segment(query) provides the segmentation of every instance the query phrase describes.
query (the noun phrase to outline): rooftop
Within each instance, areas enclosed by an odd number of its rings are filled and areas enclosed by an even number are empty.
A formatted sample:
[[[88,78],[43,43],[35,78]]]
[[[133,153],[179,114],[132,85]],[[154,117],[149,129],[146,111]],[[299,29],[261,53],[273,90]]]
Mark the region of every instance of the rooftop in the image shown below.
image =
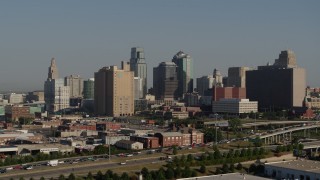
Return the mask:
[[[235,173],[230,173],[228,174],[215,175],[209,176],[203,176],[190,178],[186,178],[178,179],[179,180],[217,180],[245,180],[266,180],[270,178],[268,178],[262,177],[245,174]]]
[[[296,170],[312,172],[316,173],[320,173],[320,163],[319,161],[315,161],[302,159],[301,160],[287,161],[282,162],[270,163],[266,164],[266,167],[270,166],[273,167],[283,168]]]

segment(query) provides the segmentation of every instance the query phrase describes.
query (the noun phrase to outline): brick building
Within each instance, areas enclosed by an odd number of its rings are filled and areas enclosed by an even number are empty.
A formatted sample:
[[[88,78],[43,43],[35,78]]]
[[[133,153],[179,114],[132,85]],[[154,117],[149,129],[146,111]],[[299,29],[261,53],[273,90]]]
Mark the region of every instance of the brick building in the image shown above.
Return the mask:
[[[113,131],[120,130],[121,126],[120,124],[111,122],[99,122],[96,124],[96,128],[97,130],[106,131],[106,130]]]
[[[20,118],[34,118],[34,114],[30,114],[30,107],[26,106],[6,106],[5,109],[5,117],[10,119],[18,121],[17,120]]]
[[[161,133],[156,133],[154,136],[159,138],[159,142],[160,146],[165,147],[174,146],[172,145],[182,146],[183,138],[182,133],[178,132],[163,132]]]
[[[221,99],[246,99],[246,88],[234,87],[217,87],[215,86],[211,89],[213,89],[213,93],[212,98],[213,101],[219,101]]]
[[[136,136],[131,136],[130,139],[131,141],[135,141],[143,143],[143,148],[158,148],[159,146],[159,138],[157,137],[152,137]]]

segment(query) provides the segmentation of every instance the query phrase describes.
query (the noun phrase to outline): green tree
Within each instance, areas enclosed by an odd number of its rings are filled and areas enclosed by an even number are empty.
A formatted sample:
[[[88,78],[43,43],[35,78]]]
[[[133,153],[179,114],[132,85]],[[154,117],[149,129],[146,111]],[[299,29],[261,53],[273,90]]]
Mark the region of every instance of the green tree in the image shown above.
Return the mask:
[[[43,177],[41,177],[40,180],[45,180],[45,178]]]
[[[75,180],[76,179],[74,174],[72,173],[70,173],[69,177],[68,175],[68,180]]]
[[[186,178],[190,177],[192,172],[191,173],[190,167],[186,166],[185,167],[182,174],[183,177]]]
[[[243,167],[241,163],[238,163],[236,167],[237,170],[241,170]]]
[[[227,164],[223,164],[222,169],[221,169],[224,174],[229,172],[229,168]]]
[[[229,167],[229,171],[232,173],[236,172],[235,171],[235,167],[233,163],[231,163]]]
[[[177,155],[178,151],[177,152],[177,147],[175,146],[171,147],[173,148],[173,155]]]
[[[19,180],[24,180],[24,178],[22,177],[20,177]]]
[[[160,169],[157,174],[157,176],[156,180],[166,180],[165,176],[163,172],[164,171],[160,171]]]
[[[141,173],[143,176],[144,177],[148,176],[146,175],[150,173],[149,172],[148,168],[144,167],[143,167],[141,171]]]
[[[206,173],[206,166],[202,164],[200,167],[199,171],[202,173]]]
[[[65,176],[62,174],[61,173],[58,179],[59,180],[65,180]]]
[[[86,180],[94,180],[94,178],[91,172],[92,171],[90,171],[87,176]]]
[[[99,169],[98,173],[97,171],[96,180],[103,180],[104,178],[103,174]],[[109,177],[112,178],[112,177],[113,176]]]
[[[197,172],[194,170],[192,170],[191,177],[197,177]]]
[[[229,122],[229,126],[234,133],[236,133],[241,126],[241,120],[237,118],[233,119],[230,119]]]
[[[204,130],[203,128],[204,137],[204,141],[207,142],[215,142],[216,140],[216,128],[205,128]],[[221,130],[217,129],[217,141],[221,141],[223,137],[222,138],[222,134]]]
[[[122,179],[120,180],[129,180],[130,179],[128,173],[124,172],[123,172],[120,178]]]
[[[262,139],[261,141],[260,137],[256,137],[254,140],[254,143],[253,143],[255,147],[261,147],[262,145]]]
[[[167,179],[173,179],[174,177],[174,170],[172,168],[168,168],[165,173],[166,180]]]
[[[93,154],[104,154],[108,153],[108,148],[106,146],[102,145],[99,145],[95,147],[93,152],[95,153]]]
[[[148,174],[146,174],[145,180],[153,180],[152,176],[149,172]]]
[[[182,171],[179,165],[175,170],[175,178],[180,178],[181,177]]]

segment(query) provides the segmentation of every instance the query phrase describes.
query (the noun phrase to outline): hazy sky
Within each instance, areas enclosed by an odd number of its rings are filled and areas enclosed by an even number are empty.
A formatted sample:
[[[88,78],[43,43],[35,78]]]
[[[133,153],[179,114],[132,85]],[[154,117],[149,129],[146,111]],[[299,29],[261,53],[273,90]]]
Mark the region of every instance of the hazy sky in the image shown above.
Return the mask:
[[[12,0],[8,1],[0,1],[0,91],[9,90],[34,90],[43,89],[43,84],[47,77],[47,73],[51,58],[55,56],[61,77],[73,74],[78,74],[85,78],[93,77],[95,72],[104,66],[119,65],[121,60],[128,60],[130,56],[130,48],[135,46],[144,47],[148,70],[148,87],[152,86],[152,69],[161,62],[171,60],[175,53],[181,50],[191,55],[194,60],[195,78],[212,73],[214,68],[219,69],[223,75],[227,75],[227,69],[231,66],[247,66],[254,67],[274,62],[281,50],[291,49],[295,52],[299,66],[306,68],[307,72],[307,84],[313,86],[320,86],[319,76],[320,72],[320,1],[272,0],[259,1],[251,0],[216,1],[212,0],[163,0],[159,1],[141,0],[92,1],[84,0],[58,0],[52,1],[34,0],[22,1]]]

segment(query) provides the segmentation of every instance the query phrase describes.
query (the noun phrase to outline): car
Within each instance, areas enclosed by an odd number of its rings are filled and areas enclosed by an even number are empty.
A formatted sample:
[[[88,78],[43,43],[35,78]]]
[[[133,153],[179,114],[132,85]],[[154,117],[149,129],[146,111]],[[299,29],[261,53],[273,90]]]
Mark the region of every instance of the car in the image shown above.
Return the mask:
[[[6,173],[6,169],[0,169],[0,173],[3,174],[1,173]]]
[[[13,169],[22,169],[24,168],[20,165],[16,165],[18,166],[14,166]]]
[[[31,165],[25,165],[23,168],[26,170],[32,170],[33,168],[33,166]]]
[[[58,161],[59,164],[64,164],[66,162],[64,161]]]
[[[126,154],[126,157],[132,157],[134,155],[132,154]]]
[[[13,167],[7,167],[6,170],[13,170]]]
[[[120,165],[126,165],[126,162],[120,162]]]

